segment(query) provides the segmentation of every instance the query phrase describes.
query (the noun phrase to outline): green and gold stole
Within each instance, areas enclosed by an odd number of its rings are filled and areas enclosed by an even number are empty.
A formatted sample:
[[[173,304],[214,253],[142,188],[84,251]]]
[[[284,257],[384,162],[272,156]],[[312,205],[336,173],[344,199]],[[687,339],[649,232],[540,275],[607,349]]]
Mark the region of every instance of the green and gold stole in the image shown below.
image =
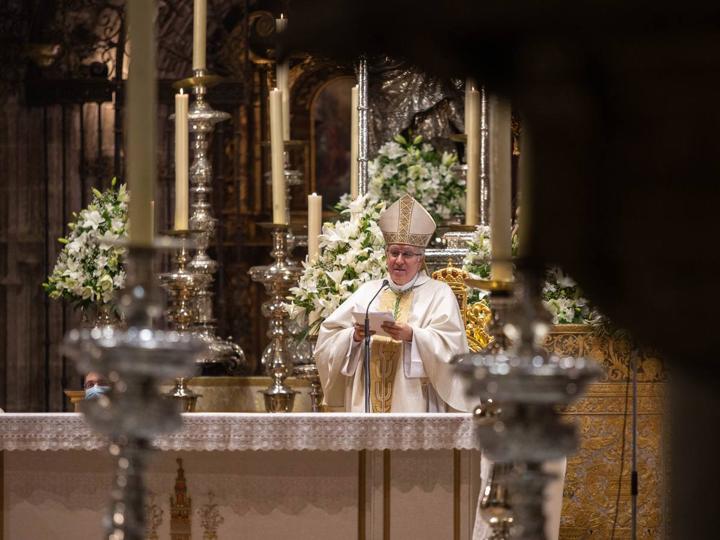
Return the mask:
[[[392,406],[393,386],[395,377],[401,357],[403,343],[384,336],[375,335],[372,340],[370,365],[371,395],[372,412],[390,412]],[[414,292],[412,289],[401,293],[396,293],[389,289],[387,289],[381,293],[379,301],[379,311],[391,311],[396,322],[407,323],[410,314]]]

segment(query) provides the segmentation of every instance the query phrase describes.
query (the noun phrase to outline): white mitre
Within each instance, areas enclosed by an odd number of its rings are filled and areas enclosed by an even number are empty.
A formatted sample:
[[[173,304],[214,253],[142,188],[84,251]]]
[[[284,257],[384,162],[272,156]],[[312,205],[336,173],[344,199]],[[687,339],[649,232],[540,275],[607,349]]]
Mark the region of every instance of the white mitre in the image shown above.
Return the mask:
[[[406,194],[394,203],[379,216],[379,226],[382,231],[386,244],[405,244],[423,248],[427,246],[436,228],[435,221],[425,208],[410,195]]]

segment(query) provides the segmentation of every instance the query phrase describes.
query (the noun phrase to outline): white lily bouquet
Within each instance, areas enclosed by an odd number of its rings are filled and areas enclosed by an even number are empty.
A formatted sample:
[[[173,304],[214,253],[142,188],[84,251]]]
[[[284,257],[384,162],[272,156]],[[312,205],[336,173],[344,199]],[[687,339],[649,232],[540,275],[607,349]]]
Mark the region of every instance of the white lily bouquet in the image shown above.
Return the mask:
[[[596,324],[600,318],[600,314],[590,306],[575,282],[558,267],[549,267],[546,272],[542,293],[543,303],[552,315],[554,324]],[[490,263],[491,255],[490,230],[488,226],[478,225],[469,246],[469,252],[464,259],[463,268],[470,273],[482,279],[490,279]],[[486,295],[481,291],[471,297],[470,301],[482,300]],[[513,234],[512,241],[512,250],[515,255],[517,248],[517,235]]]
[[[287,308],[292,318],[307,317],[309,325],[309,332],[314,333],[321,322],[366,281],[382,278],[385,272],[385,246],[382,233],[377,223],[380,213],[384,210],[386,205],[367,194],[351,202],[348,209],[342,213],[347,219],[333,223],[325,223],[319,243],[319,255],[316,260],[303,263],[304,269],[297,286],[290,289],[291,300]]]
[[[43,287],[50,297],[54,299],[64,298],[70,301],[77,307],[85,309],[94,304],[107,304],[112,300],[114,291],[124,286],[125,274],[123,261],[126,249],[112,244],[128,235],[127,219],[128,193],[124,184],[116,188],[116,180],[113,179],[111,187],[103,193],[93,188],[93,198],[89,205],[78,214],[74,213],[75,221],[68,224],[70,231],[68,237],[58,239],[64,246],[59,255],[52,273]]]
[[[369,182],[368,193],[376,200],[386,201],[391,204],[407,193],[411,195],[427,209],[438,224],[464,216],[465,200],[465,182],[455,174],[453,167],[459,162],[456,154],[447,152],[439,153],[431,144],[424,142],[421,135],[409,140],[401,135],[396,135],[393,141],[387,142],[379,149],[378,154],[368,165]],[[338,209],[342,210],[347,208],[350,202],[350,195],[344,195],[338,205]]]

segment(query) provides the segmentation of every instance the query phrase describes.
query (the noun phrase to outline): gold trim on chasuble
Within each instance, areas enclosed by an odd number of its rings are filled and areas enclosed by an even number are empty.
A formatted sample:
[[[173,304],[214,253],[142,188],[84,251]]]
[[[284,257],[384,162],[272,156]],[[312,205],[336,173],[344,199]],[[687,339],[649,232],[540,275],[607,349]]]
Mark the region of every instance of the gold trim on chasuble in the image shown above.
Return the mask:
[[[372,412],[390,412],[392,404],[393,388],[395,377],[401,358],[403,343],[387,337],[374,335],[371,343],[370,378],[371,392],[370,392]],[[398,294],[387,288],[381,293],[379,301],[379,311],[391,311],[396,322],[407,323],[412,305],[413,290]]]

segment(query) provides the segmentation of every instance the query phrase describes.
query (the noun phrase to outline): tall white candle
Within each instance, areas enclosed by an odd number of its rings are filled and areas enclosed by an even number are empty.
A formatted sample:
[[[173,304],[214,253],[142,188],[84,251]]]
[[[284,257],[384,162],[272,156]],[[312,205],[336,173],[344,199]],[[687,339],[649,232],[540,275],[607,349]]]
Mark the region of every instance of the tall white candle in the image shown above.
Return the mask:
[[[511,106],[509,102],[496,96],[490,96],[488,100],[490,131],[490,204],[491,254],[493,261],[491,265],[491,279],[506,281],[512,280],[511,245],[511,157],[512,153],[511,136]]]
[[[276,77],[277,87],[282,93],[283,139],[285,141],[290,140],[290,102],[289,79],[289,65],[287,61],[276,63]],[[281,18],[275,20],[276,26],[276,33],[279,35],[284,32],[287,26],[287,20],[281,13]]]
[[[194,0],[193,25],[193,70],[204,70],[206,67],[206,38],[207,16],[207,0]]]
[[[273,220],[274,224],[287,224],[286,211],[286,197],[285,186],[283,153],[284,149],[282,129],[282,112],[281,91],[277,89],[270,90],[270,116],[271,152],[272,196]]]
[[[322,231],[322,196],[314,193],[308,196],[308,235],[307,239],[308,245],[308,261],[312,262],[319,256],[319,237]]]
[[[156,92],[157,86],[155,64],[155,53],[154,26],[156,4],[154,0],[128,0],[128,37],[132,44],[133,52],[128,74],[126,115],[127,181],[130,193],[129,210],[129,244],[137,246],[151,246],[153,241],[152,214],[151,204],[156,178]]]
[[[465,133],[468,133],[469,116],[469,112],[468,103],[469,95],[472,90],[477,88],[474,79],[470,78],[467,78],[465,84],[465,104],[464,119]]]
[[[466,177],[466,216],[465,221],[466,225],[477,225],[479,217],[479,185],[480,163],[480,140],[481,136],[480,123],[480,93],[475,87],[466,87],[465,114],[467,179]],[[469,78],[466,85],[471,85]]]
[[[189,137],[188,114],[188,95],[181,93],[175,95],[175,207],[174,226],[175,230],[188,230],[189,201],[189,164],[188,147]]]
[[[350,169],[350,186],[351,196],[353,200],[357,198],[359,194],[358,160],[359,138],[359,125],[358,102],[358,86],[354,85],[351,91],[351,146]]]

